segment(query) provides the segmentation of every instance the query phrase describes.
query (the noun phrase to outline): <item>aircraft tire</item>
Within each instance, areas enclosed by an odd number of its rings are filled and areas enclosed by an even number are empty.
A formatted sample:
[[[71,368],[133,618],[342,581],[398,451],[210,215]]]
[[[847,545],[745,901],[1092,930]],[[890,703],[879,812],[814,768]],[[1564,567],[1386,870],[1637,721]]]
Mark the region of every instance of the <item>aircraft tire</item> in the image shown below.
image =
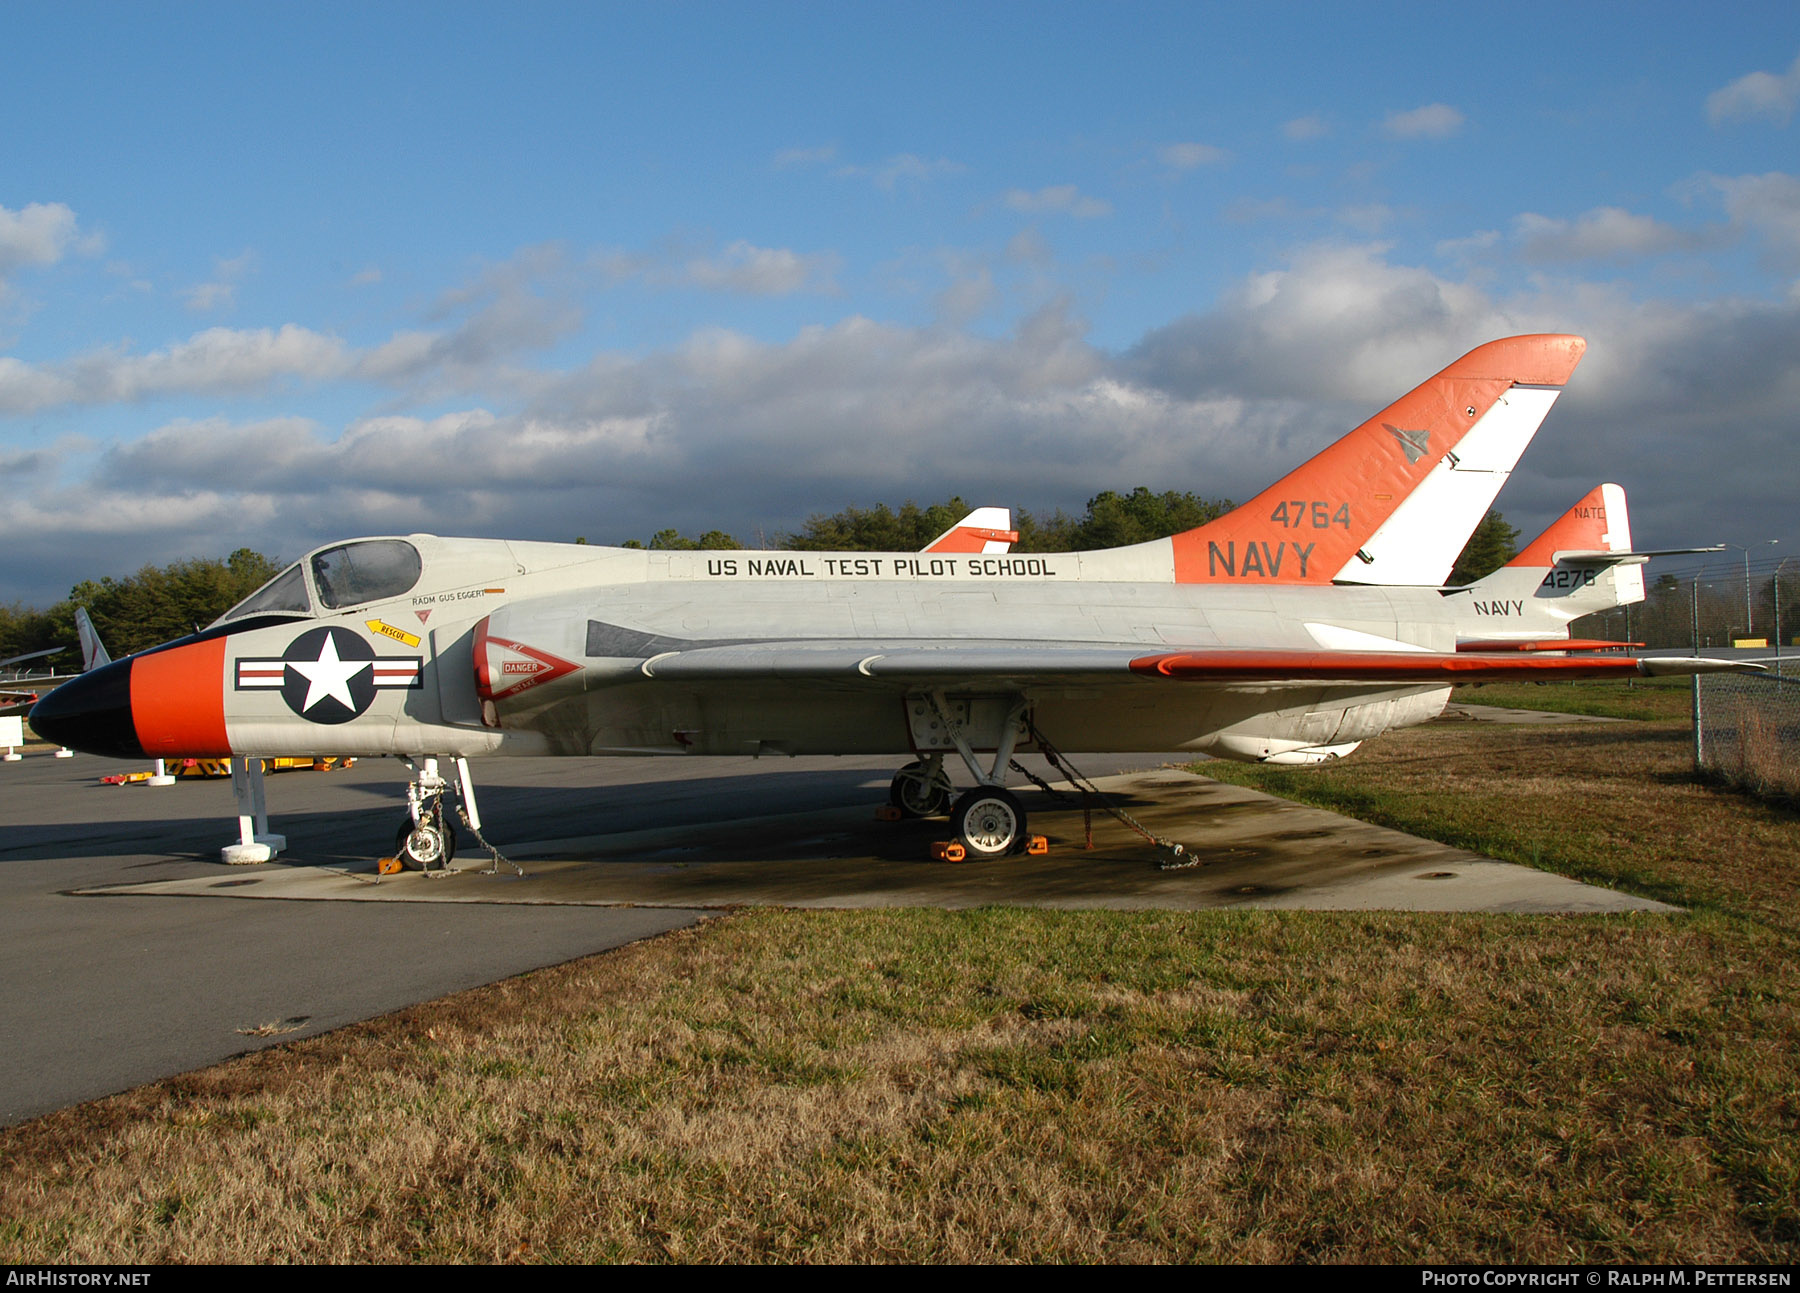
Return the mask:
[[[403,821],[397,834],[394,854],[406,869],[422,871],[445,868],[453,861],[456,849],[456,837],[453,825],[440,812],[416,828],[409,818]]]
[[[945,777],[933,782],[925,777],[923,761],[915,760],[904,765],[895,775],[890,786],[890,803],[906,816],[916,818],[948,815],[952,790]]]
[[[953,828],[971,857],[996,858],[1023,849],[1027,841],[1025,812],[1015,795],[1000,787],[975,787],[958,800],[952,815]]]

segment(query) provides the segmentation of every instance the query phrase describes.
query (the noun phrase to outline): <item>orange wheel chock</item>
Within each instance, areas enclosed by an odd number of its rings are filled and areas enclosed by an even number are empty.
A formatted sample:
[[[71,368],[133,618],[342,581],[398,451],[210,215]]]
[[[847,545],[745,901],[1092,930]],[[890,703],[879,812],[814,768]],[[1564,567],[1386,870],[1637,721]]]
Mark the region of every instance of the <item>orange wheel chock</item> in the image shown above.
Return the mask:
[[[1048,842],[1047,837],[1040,835],[1030,835],[1025,851],[1028,856],[1042,856],[1048,854]]]
[[[903,819],[903,814],[897,806],[890,804],[883,804],[876,809],[875,816],[877,820],[888,822],[896,822]]]
[[[935,860],[947,862],[962,862],[968,857],[964,845],[958,840],[933,842],[930,848],[931,855]]]
[[[404,866],[398,858],[385,856],[378,859],[377,870],[379,875],[394,875],[401,874]]]

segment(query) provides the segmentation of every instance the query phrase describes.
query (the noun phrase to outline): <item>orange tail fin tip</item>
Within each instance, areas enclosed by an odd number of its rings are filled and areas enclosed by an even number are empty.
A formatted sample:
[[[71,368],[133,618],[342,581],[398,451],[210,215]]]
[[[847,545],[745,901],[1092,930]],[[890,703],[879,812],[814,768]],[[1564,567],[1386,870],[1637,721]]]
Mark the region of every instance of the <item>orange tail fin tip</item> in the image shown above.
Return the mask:
[[[1522,568],[1542,568],[1554,566],[1557,552],[1596,551],[1628,552],[1632,548],[1623,489],[1615,484],[1602,484],[1593,489],[1507,564]]]
[[[1182,583],[1233,582],[1329,584],[1359,559],[1372,563],[1365,545],[1514,386],[1558,389],[1565,385],[1585,351],[1585,339],[1563,333],[1498,339],[1469,352],[1233,512],[1173,538],[1175,578]],[[1502,480],[1542,417],[1540,411],[1527,426],[1510,433],[1517,444],[1497,478]],[[1471,532],[1480,512],[1467,524]]]

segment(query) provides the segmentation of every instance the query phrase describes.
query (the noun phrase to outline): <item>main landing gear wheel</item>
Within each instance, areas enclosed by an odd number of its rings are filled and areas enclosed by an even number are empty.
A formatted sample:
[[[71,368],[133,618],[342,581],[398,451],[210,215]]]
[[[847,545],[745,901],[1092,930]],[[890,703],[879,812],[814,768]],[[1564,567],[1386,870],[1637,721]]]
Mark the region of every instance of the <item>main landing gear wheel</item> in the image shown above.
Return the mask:
[[[1016,797],[1000,787],[978,787],[965,793],[956,804],[952,819],[953,828],[971,857],[996,858],[1024,848],[1026,841],[1026,814]]]
[[[426,871],[448,867],[456,853],[456,836],[453,824],[439,811],[427,815],[416,826],[409,817],[402,823],[396,838],[395,855],[406,869]]]
[[[923,761],[913,761],[903,766],[895,775],[890,786],[890,803],[908,817],[945,816],[949,811],[952,789],[939,761],[934,774]]]

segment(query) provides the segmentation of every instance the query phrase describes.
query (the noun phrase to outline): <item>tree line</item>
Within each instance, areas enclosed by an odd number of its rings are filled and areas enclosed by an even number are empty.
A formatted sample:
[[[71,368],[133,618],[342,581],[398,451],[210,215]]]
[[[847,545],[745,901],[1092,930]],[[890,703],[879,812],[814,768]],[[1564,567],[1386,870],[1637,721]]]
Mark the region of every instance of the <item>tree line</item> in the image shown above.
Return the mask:
[[[242,547],[223,559],[194,558],[162,567],[146,566],[133,576],[81,581],[72,589],[69,597],[44,610],[31,609],[18,604],[0,607],[0,659],[61,645],[67,653],[47,660],[61,672],[80,669],[80,656],[74,617],[77,606],[85,606],[108,652],[117,658],[204,627],[279,572],[276,560]]]
[[[1044,519],[1023,511],[1015,512],[1016,552],[1061,552],[1121,546],[1152,540],[1202,525],[1232,509],[1229,500],[1202,498],[1192,493],[1171,491],[1158,494],[1141,485],[1126,495],[1107,490],[1090,499],[1082,516],[1071,516],[1059,509]],[[784,551],[918,551],[975,510],[959,495],[942,502],[923,506],[910,499],[896,508],[883,503],[867,508],[852,506],[832,514],[814,514],[797,533],[780,535],[773,546]],[[631,538],[621,546],[659,550],[738,549],[745,547],[731,535],[713,529],[694,540],[670,528],[656,533],[647,544]]]

